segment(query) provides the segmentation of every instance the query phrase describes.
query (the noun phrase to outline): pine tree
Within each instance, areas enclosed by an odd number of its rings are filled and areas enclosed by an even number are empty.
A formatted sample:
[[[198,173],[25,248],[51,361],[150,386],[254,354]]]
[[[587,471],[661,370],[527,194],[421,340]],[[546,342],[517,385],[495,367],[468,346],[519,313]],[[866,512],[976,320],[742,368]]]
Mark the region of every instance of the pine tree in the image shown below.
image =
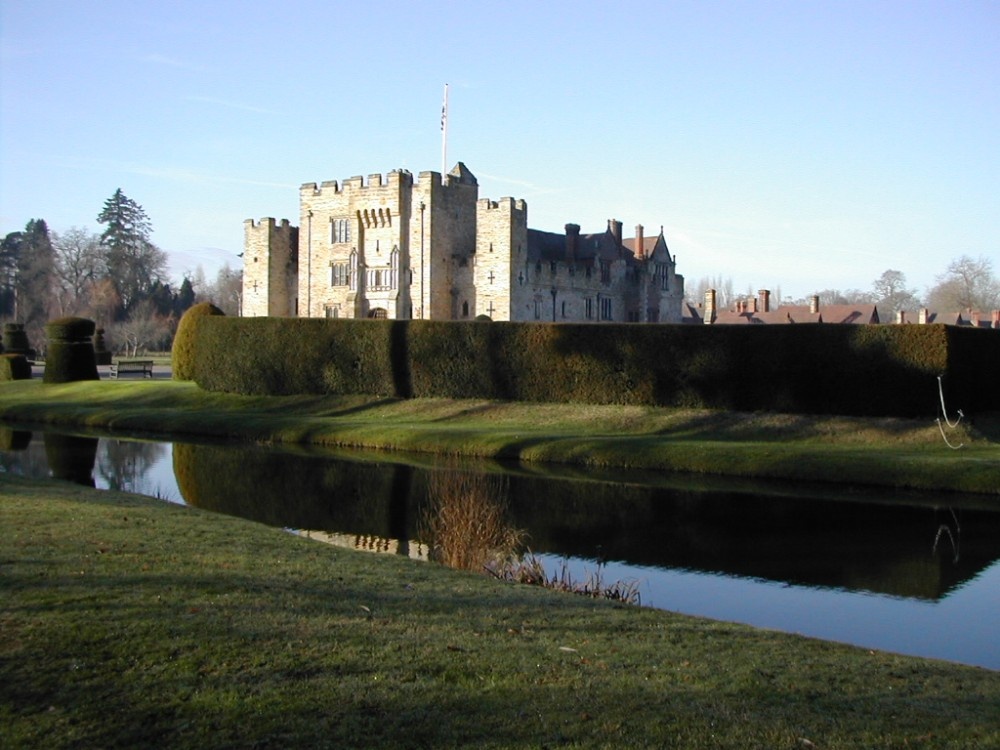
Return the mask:
[[[119,188],[106,202],[96,221],[107,226],[101,236],[101,243],[105,253],[105,260],[109,276],[114,284],[122,305],[120,316],[126,315],[130,309],[149,294],[155,283],[161,281],[166,269],[166,255],[151,242],[152,225],[142,206],[129,198]]]

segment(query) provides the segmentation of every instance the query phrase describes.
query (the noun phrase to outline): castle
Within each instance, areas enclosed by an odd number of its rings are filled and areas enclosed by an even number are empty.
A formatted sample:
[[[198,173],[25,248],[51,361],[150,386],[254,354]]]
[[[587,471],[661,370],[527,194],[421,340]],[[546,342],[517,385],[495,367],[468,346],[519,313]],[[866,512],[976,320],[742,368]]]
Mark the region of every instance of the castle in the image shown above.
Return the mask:
[[[461,161],[447,174],[422,171],[417,179],[404,170],[338,182],[308,183],[301,187],[299,227],[269,219],[245,221],[243,316],[300,316],[304,317],[577,322],[681,322],[684,284],[662,233],[647,238],[640,224],[634,238],[622,239],[622,223],[612,219],[604,232],[581,234],[579,225],[567,224],[563,234],[528,229],[526,202],[511,198],[479,199],[477,179]]]

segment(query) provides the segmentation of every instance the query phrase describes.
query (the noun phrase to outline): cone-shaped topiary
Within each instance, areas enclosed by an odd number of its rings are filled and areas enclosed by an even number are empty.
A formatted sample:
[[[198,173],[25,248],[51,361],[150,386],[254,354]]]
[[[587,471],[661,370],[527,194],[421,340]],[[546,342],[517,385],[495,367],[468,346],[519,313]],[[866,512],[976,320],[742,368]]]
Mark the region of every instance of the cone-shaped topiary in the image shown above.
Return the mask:
[[[14,380],[31,379],[32,375],[32,371],[31,366],[24,354],[16,353],[5,353],[0,355],[0,381]]]
[[[46,326],[46,333],[49,343],[45,370],[43,378],[44,383],[60,383],[99,379],[92,340],[95,330],[94,321],[82,318],[68,317],[50,321]]]
[[[188,381],[194,379],[194,363],[195,359],[194,344],[194,335],[198,318],[205,316],[226,315],[223,311],[209,302],[201,302],[188,309],[180,319],[174,339],[172,350],[172,379]]]

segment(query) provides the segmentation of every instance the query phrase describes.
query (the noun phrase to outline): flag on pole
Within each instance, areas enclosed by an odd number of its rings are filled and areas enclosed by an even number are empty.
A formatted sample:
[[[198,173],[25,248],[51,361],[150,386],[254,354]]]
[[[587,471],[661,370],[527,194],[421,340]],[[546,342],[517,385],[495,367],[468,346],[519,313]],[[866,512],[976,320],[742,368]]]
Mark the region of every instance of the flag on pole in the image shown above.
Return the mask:
[[[441,120],[442,142],[442,175],[446,173],[447,157],[447,126],[448,104],[448,84],[445,84]]]

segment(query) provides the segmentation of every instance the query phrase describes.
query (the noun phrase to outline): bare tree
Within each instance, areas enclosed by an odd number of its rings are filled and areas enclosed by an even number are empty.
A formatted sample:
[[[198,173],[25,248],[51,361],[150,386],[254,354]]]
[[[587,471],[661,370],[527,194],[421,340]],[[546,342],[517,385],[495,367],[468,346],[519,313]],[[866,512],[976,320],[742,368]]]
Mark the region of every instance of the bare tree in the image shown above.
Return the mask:
[[[175,320],[171,317],[165,317],[157,313],[155,303],[150,300],[144,300],[136,304],[126,320],[117,323],[109,330],[114,346],[123,351],[128,356],[135,356],[141,351],[167,349],[175,327]]]
[[[714,289],[716,293],[716,305],[718,309],[726,309],[736,302],[736,296],[734,292],[734,284],[731,277],[724,277],[719,275],[712,277],[702,277],[693,288],[693,295],[688,295],[689,302],[694,305],[698,305],[704,302],[705,293],[710,289]]]
[[[53,235],[53,244],[56,255],[56,266],[59,282],[58,303],[62,315],[87,313],[91,301],[90,296],[96,281],[106,276],[107,271],[100,242],[100,236],[81,228],[73,227],[65,232]]]
[[[936,277],[937,284],[928,291],[927,298],[928,306],[940,311],[953,312],[968,310],[987,311],[1000,308],[1000,280],[993,275],[991,259],[981,256],[977,259],[964,255],[949,264],[945,273]]]
[[[880,277],[874,281],[872,286],[874,299],[883,313],[895,313],[901,310],[916,308],[921,305],[915,289],[907,289],[906,284],[906,275],[900,271],[889,269],[882,273]]]

